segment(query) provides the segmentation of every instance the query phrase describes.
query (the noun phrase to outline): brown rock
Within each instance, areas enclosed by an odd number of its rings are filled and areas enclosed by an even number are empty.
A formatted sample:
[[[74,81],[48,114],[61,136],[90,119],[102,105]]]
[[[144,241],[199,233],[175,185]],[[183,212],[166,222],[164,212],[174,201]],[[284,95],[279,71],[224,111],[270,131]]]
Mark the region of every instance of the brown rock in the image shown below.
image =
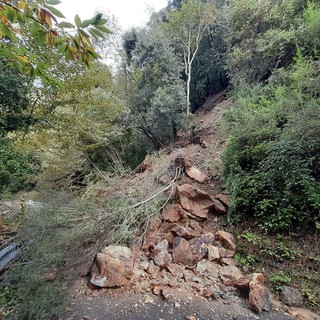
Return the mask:
[[[180,263],[187,266],[191,266],[194,265],[204,257],[207,253],[207,247],[204,243],[200,238],[195,238],[189,242],[185,239],[180,237],[176,237],[173,242],[173,248],[172,253],[173,261],[178,264]]]
[[[101,250],[96,256],[92,269],[92,274],[91,283],[97,286],[102,287],[124,286],[124,285],[128,284],[133,274],[133,258],[131,250],[129,248],[120,246],[110,246]]]
[[[218,279],[220,275],[220,268],[219,264],[214,262],[210,262],[206,260],[202,260],[197,263],[196,272],[198,273],[196,274],[208,276],[213,279]]]
[[[177,189],[180,197],[180,201],[181,205],[184,209],[197,217],[203,218],[207,218],[209,210],[210,209],[215,207],[215,202],[214,198],[207,193],[201,190],[197,189],[190,185],[184,184],[185,185],[178,186]]]
[[[206,233],[200,236],[200,238],[203,242],[204,244],[208,245],[212,245],[215,239],[215,237],[212,233],[208,232],[210,233]]]
[[[148,228],[148,232],[150,233],[158,231],[162,223],[161,219],[158,217],[153,217],[152,219],[151,217]]]
[[[245,276],[245,277],[237,279],[233,284],[234,287],[241,291],[249,291],[249,284],[252,279],[252,276]]]
[[[153,234],[147,236],[143,244],[142,249],[144,251],[148,251],[153,250],[153,249],[156,245],[158,243],[162,240],[160,236]]]
[[[167,240],[163,240],[156,245],[152,253],[152,256],[156,265],[160,267],[165,267],[169,265],[172,261],[172,257],[170,253],[169,255],[168,248],[168,242]]]
[[[205,257],[208,251],[207,245],[204,242],[201,238],[196,238],[190,241],[190,246],[193,257],[194,263],[196,263]]]
[[[162,294],[165,299],[171,301],[169,300],[174,300],[174,299],[176,295],[176,290],[173,288],[168,288],[166,287],[162,289]]]
[[[160,273],[160,269],[159,267],[155,265],[153,261],[152,260],[149,264],[148,272],[151,276],[153,279],[157,279],[159,277]]]
[[[289,306],[297,307],[301,307],[303,304],[303,298],[301,292],[297,289],[292,287],[286,286],[284,286],[283,285],[281,294],[282,292],[281,298],[282,302]]]
[[[172,263],[171,264],[167,266],[167,268],[172,275],[178,278],[182,278],[184,274],[183,273],[185,269],[184,266]]]
[[[183,272],[183,276],[186,282],[190,282],[193,281],[196,276],[194,272],[191,270],[185,269]]]
[[[161,293],[161,287],[159,286],[154,286],[154,289],[153,287],[152,292],[156,295],[160,295]]]
[[[171,229],[171,233],[175,236],[185,238],[183,239],[189,240],[194,238],[200,235],[199,234],[199,233],[189,228],[176,225],[175,227]]]
[[[255,311],[259,313],[261,313],[263,309],[264,310],[266,311],[270,311],[270,302],[269,293],[267,289],[263,284],[264,280],[264,276],[261,274],[257,273],[252,275],[252,279],[249,283],[249,290],[250,288],[249,297],[249,303],[251,308]]]
[[[226,214],[227,212],[227,207],[218,200],[217,199],[213,199],[214,201],[214,211],[219,214]]]
[[[226,266],[220,268],[220,277],[225,285],[230,286],[232,286],[238,279],[243,278],[244,275],[243,274],[237,267],[233,266]]]
[[[200,183],[204,183],[208,178],[207,175],[200,171],[197,167],[190,165],[186,166],[185,165],[186,174],[191,178],[195,180]]]
[[[142,261],[141,263],[140,261],[139,268],[142,270],[147,270],[149,267],[149,262],[147,261]]]
[[[211,297],[215,294],[216,290],[215,290],[214,286],[211,286],[203,288],[202,289],[200,292],[200,295],[206,298],[210,298]]]
[[[234,266],[238,266],[238,262],[234,259],[230,258],[221,258],[220,260],[220,264],[223,266],[233,265]]]
[[[219,248],[215,246],[208,246],[208,260],[210,261],[219,260],[220,258]]]
[[[165,220],[165,221],[172,222],[176,222],[184,215],[184,211],[180,204],[168,204],[164,209],[162,213],[162,215]]]
[[[230,196],[226,194],[221,193],[214,196],[217,200],[218,200],[223,204],[228,207],[230,207],[231,201],[231,200]]]
[[[231,250],[236,250],[236,241],[233,235],[230,233],[220,230],[215,235],[216,239],[220,241],[225,248]]]
[[[236,252],[235,250],[230,250],[220,247],[218,247],[220,256],[222,258],[231,258],[235,256]]]
[[[190,227],[194,230],[198,232],[201,232],[202,230],[202,228],[198,222],[192,219],[190,221]]]

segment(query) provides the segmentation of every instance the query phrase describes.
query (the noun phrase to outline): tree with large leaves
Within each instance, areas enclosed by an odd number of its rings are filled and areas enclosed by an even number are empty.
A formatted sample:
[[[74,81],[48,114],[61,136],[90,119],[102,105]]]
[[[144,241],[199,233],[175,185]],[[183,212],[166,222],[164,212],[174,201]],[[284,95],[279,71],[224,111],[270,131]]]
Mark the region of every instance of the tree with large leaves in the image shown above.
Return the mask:
[[[102,18],[102,14],[98,14],[93,18],[82,21],[77,14],[74,19],[74,24],[63,20],[65,17],[55,6],[62,1],[56,0],[36,0],[32,1],[20,0],[0,0],[0,55],[2,59],[14,64],[22,71],[27,74],[33,79],[37,76],[46,81],[46,72],[47,66],[43,63],[39,62],[37,54],[29,50],[28,44],[30,39],[35,40],[40,46],[50,45],[58,48],[59,53],[64,56],[67,60],[74,59],[79,60],[88,65],[93,60],[99,58],[92,45],[91,38],[102,38],[106,33],[111,32],[105,26],[106,20]]]

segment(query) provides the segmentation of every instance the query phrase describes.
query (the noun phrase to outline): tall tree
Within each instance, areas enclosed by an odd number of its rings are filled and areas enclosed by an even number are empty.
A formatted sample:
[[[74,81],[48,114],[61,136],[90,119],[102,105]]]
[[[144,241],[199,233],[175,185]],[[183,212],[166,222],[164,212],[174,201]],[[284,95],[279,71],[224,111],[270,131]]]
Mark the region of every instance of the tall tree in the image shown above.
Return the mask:
[[[169,41],[163,31],[157,27],[149,29],[145,29],[135,32],[136,41],[127,35],[125,39],[130,42],[125,44],[128,60],[128,74],[131,78],[130,91],[127,97],[127,102],[130,109],[131,120],[139,131],[143,133],[152,143],[155,149],[159,149],[165,141],[174,139],[176,135],[176,131],[181,124],[183,107],[185,95],[183,85],[180,76],[182,70],[182,66],[174,52],[174,48],[170,45]],[[134,33],[130,32],[130,36]]]
[[[171,39],[172,43],[180,49],[183,55],[184,65],[184,71],[187,77],[186,111],[187,121],[190,114],[190,89],[192,74],[192,68],[194,60],[198,52],[201,40],[209,29],[210,24],[212,24],[214,20],[215,14],[214,6],[211,2],[205,3],[200,0],[187,0],[183,1],[179,10],[170,11],[167,15],[167,21],[164,25],[165,30]]]

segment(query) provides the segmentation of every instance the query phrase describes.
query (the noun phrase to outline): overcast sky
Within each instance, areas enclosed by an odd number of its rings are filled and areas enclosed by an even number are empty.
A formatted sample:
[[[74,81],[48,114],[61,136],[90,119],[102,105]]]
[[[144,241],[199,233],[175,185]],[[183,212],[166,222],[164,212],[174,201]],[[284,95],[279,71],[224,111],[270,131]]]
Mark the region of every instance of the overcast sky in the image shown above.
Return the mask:
[[[62,0],[62,3],[57,7],[66,17],[71,23],[76,13],[78,14],[82,20],[87,19],[92,17],[95,11],[101,10],[113,14],[117,19],[120,25],[124,29],[128,29],[133,26],[142,26],[148,21],[151,9],[158,11],[167,5],[168,0]]]

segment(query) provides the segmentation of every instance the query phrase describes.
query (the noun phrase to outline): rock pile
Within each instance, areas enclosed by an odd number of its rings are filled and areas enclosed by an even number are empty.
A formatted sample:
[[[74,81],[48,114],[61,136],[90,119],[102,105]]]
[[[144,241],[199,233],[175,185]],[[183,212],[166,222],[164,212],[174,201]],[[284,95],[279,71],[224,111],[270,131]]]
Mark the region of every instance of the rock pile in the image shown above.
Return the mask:
[[[177,186],[177,203],[167,205],[163,211],[160,219],[153,223],[157,228],[150,228],[139,248],[107,247],[97,254],[93,268],[91,283],[99,287],[130,286],[136,293],[151,292],[156,295],[161,295],[168,299],[173,299],[178,292],[184,292],[190,297],[198,295],[208,298],[223,299],[224,303],[230,303],[241,294],[246,295],[249,299],[250,306],[257,312],[270,309],[268,291],[264,285],[264,278],[262,274],[244,275],[233,258],[236,252],[236,241],[233,235],[225,231],[217,229],[216,215],[226,214],[230,200],[228,196],[224,194],[213,196],[188,184]]]

